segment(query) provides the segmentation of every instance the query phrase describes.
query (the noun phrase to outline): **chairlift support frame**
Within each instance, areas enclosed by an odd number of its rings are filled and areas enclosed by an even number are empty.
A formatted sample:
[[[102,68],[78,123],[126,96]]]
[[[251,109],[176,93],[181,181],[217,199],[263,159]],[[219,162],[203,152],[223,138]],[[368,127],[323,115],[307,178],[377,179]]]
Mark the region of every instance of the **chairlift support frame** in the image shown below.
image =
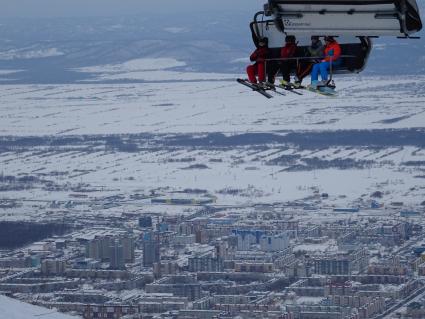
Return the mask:
[[[422,29],[422,22],[420,16],[419,10],[416,0],[269,0],[264,6],[263,14],[267,17],[273,17],[277,27],[280,31],[294,35],[299,35],[307,33],[316,32],[320,34],[326,34],[360,36],[403,36],[408,37]]]
[[[418,38],[411,35],[422,29],[422,24],[416,0],[269,0],[264,6],[264,11],[260,11],[255,14],[253,21],[250,25],[253,41],[257,47],[260,39],[265,37],[269,38],[269,48],[274,52],[269,60],[274,60],[283,44],[286,35],[295,35],[298,39],[313,36],[327,36],[331,35],[337,37],[343,52],[342,58],[344,63],[340,66],[331,68],[330,73],[331,78],[335,73],[359,73],[365,68],[372,48],[372,38],[377,38],[383,36],[394,36],[398,38]],[[297,63],[303,57],[296,57]],[[306,47],[310,43],[302,43]]]

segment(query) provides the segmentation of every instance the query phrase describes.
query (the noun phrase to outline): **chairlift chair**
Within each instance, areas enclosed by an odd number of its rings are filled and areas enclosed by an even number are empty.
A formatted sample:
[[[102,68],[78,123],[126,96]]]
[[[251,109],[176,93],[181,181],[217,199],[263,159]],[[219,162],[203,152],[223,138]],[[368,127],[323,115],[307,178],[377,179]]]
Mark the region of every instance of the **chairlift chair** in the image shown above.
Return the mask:
[[[306,48],[310,45],[310,39],[311,35],[322,36],[332,35],[336,37],[342,49],[342,63],[337,67],[333,68],[332,73],[359,73],[365,68],[372,48],[372,38],[384,36],[391,36],[409,38],[422,29],[422,23],[416,0],[270,0],[264,6],[264,10],[256,13],[250,27],[254,43],[257,47],[260,39],[267,38],[272,58],[279,56],[279,51],[284,43],[285,36],[292,35],[296,37],[301,49]]]

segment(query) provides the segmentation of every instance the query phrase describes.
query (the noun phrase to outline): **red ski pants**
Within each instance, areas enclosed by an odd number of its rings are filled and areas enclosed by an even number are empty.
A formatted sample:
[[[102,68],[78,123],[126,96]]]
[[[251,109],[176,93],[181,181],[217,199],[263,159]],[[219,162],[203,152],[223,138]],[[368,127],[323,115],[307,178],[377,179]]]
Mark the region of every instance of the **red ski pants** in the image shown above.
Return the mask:
[[[247,72],[248,78],[251,83],[257,83],[257,81],[256,77],[258,74],[258,81],[263,82],[265,81],[265,64],[262,62],[251,65],[247,67]]]

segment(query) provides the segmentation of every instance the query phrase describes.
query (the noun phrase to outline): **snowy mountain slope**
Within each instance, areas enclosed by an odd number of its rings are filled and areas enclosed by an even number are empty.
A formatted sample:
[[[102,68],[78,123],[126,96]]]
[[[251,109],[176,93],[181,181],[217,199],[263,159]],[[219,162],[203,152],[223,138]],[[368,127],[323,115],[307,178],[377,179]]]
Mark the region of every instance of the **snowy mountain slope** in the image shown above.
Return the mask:
[[[65,54],[59,51],[55,48],[44,48],[40,49],[34,48],[24,48],[16,50],[13,49],[11,50],[0,52],[0,60],[4,60],[9,61],[7,60],[24,59],[36,59],[54,57],[61,56]]]
[[[31,305],[9,298],[0,295],[0,310],[1,318],[14,319],[25,319],[36,318],[59,319],[76,319],[80,317],[78,317],[62,314],[54,310]]]
[[[251,17],[251,12],[241,12],[237,13],[224,13],[219,16],[197,15],[189,17],[163,14],[160,18],[139,16],[118,18],[33,20],[25,19],[5,21],[0,30],[0,69],[26,69],[26,74],[21,74],[19,83],[72,83],[75,77],[82,79],[78,74],[72,74],[66,70],[74,68],[115,63],[123,63],[129,60],[143,58],[173,58],[186,62],[185,70],[218,71],[238,71],[242,65],[229,62],[247,55],[252,46],[247,22]],[[35,52],[54,52],[64,53],[62,55],[35,58]],[[243,21],[242,25],[237,21]]]
[[[132,60],[119,64],[112,64],[73,69],[77,72],[90,74],[90,77],[82,82],[92,83],[117,82],[142,82],[151,81],[162,82],[201,81],[223,79],[232,80],[236,75],[212,73],[186,72],[179,70],[181,67],[185,67],[187,63],[170,58],[146,58]]]

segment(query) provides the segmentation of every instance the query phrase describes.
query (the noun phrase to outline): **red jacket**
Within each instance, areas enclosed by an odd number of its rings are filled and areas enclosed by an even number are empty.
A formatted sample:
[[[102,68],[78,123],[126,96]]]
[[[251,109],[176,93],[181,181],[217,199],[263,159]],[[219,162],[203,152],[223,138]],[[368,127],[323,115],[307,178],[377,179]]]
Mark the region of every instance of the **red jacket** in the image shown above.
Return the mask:
[[[335,61],[339,59],[341,55],[341,48],[339,44],[335,41],[330,43],[325,46],[325,57],[323,61],[324,62],[326,62]]]
[[[267,58],[269,50],[267,47],[259,47],[251,54],[250,59],[253,62],[265,62],[263,61]]]
[[[295,43],[286,43],[286,45],[285,46],[281,48],[281,58],[290,58],[294,56],[295,56],[297,48],[297,44]]]

